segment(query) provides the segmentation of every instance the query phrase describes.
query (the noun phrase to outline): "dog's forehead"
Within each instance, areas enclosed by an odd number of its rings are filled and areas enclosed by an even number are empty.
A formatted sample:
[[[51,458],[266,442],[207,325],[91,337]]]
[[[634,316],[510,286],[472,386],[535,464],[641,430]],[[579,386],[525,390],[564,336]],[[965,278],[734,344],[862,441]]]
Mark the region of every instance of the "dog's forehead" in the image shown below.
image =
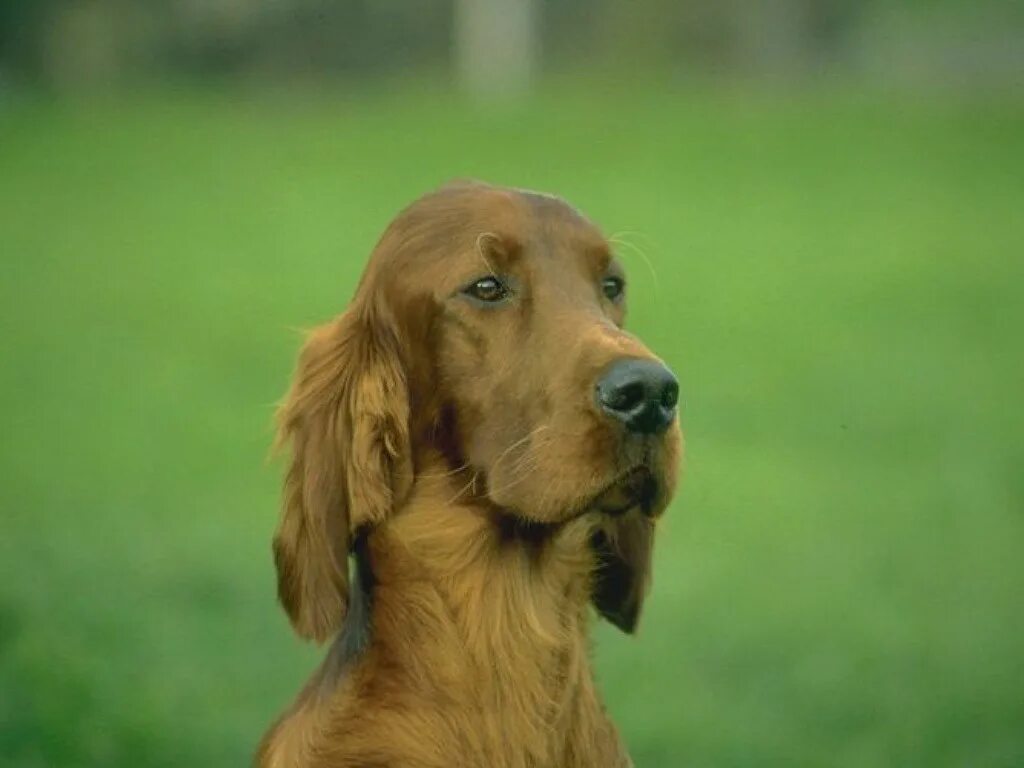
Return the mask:
[[[432,269],[457,259],[475,256],[483,242],[493,241],[513,260],[552,257],[561,262],[571,255],[588,263],[606,264],[610,259],[608,243],[599,229],[577,209],[557,196],[531,190],[502,187],[470,182],[449,185],[424,196],[410,205],[392,221],[378,245],[372,260],[385,273],[377,276],[386,280],[398,277],[391,269]]]
[[[604,238],[596,225],[578,209],[559,197],[550,194],[528,190],[516,190],[522,197],[539,224],[544,228],[557,227],[558,231],[580,238],[586,238],[603,243]]]
[[[530,190],[515,189],[508,191],[514,195],[517,206],[520,210],[519,231],[510,233],[510,239],[522,248],[523,254],[528,260],[532,257],[551,262],[563,263],[568,259],[579,261],[583,264],[607,265],[611,257],[608,242],[598,227],[576,208],[558,196]]]

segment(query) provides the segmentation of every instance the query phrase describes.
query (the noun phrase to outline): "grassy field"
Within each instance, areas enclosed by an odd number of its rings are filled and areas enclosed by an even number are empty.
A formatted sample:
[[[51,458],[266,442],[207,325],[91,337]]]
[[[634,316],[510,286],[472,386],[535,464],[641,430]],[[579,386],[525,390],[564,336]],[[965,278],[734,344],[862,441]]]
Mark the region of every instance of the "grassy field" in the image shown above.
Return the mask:
[[[296,690],[319,656],[293,638],[275,602],[269,542],[275,522],[279,466],[266,463],[273,404],[286,387],[300,329],[343,308],[376,236],[404,202],[451,177],[468,176],[559,192],[631,244],[621,251],[633,274],[632,324],[681,374],[689,449],[686,484],[662,529],[653,596],[637,639],[600,627],[595,642],[601,684],[639,766],[992,766],[1024,766],[1024,108],[986,99],[967,103],[839,93],[761,96],[607,88],[571,93],[554,86],[521,110],[470,109],[442,93],[245,96],[180,91],[94,104],[8,103],[0,108],[0,396],[6,404],[0,452],[0,764],[14,766],[243,766],[266,725]]]

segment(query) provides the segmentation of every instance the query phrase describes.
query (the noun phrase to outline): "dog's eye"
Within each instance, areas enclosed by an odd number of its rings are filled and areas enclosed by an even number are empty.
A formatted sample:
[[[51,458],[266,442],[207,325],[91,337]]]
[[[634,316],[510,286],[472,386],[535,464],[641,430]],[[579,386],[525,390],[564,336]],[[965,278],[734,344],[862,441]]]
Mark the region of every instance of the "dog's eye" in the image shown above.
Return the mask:
[[[487,276],[479,279],[467,286],[462,292],[482,302],[493,303],[499,302],[509,297],[510,291],[506,285],[500,280],[493,276]]]
[[[619,300],[623,295],[625,287],[624,281],[618,277],[611,276],[605,278],[602,282],[602,290],[605,296],[610,300],[614,302]]]

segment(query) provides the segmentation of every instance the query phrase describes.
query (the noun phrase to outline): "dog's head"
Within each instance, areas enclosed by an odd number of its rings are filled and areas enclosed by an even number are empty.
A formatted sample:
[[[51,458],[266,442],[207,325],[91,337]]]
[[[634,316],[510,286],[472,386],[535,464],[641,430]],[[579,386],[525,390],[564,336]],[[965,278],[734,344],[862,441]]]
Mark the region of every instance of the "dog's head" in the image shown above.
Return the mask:
[[[395,219],[378,243],[348,312],[313,333],[301,354],[293,386],[280,413],[280,438],[292,444],[292,461],[285,483],[284,513],[275,543],[280,597],[299,634],[321,640],[336,630],[347,606],[347,552],[353,531],[383,523],[406,496],[426,452],[444,454],[453,470],[463,468],[478,478],[476,499],[526,523],[555,525],[594,509],[615,518],[593,540],[601,568],[595,580],[594,601],[600,611],[625,630],[633,629],[645,587],[655,518],[663,511],[674,489],[682,443],[676,415],[678,383],[663,363],[623,328],[627,291],[625,273],[597,228],[564,202],[549,196],[473,183],[452,184],[415,202]]]

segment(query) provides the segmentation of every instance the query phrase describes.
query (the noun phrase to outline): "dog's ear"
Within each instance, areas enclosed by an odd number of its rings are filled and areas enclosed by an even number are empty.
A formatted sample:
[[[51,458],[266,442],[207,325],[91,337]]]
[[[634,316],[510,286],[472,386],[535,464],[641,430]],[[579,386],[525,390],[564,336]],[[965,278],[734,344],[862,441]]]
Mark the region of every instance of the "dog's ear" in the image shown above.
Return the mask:
[[[278,446],[291,445],[291,461],[284,480],[281,520],[273,543],[280,599],[298,635],[321,643],[338,630],[348,607],[348,554],[353,532],[382,522],[408,490],[412,477],[409,435],[409,403],[406,379],[393,328],[379,313],[354,309],[312,332],[301,352],[292,386],[278,413]]]
[[[633,509],[621,516],[610,520],[594,534],[591,542],[596,558],[596,569],[593,579],[592,600],[599,613],[624,632],[633,634],[637,625],[645,596],[649,588],[655,521],[637,509]]]

